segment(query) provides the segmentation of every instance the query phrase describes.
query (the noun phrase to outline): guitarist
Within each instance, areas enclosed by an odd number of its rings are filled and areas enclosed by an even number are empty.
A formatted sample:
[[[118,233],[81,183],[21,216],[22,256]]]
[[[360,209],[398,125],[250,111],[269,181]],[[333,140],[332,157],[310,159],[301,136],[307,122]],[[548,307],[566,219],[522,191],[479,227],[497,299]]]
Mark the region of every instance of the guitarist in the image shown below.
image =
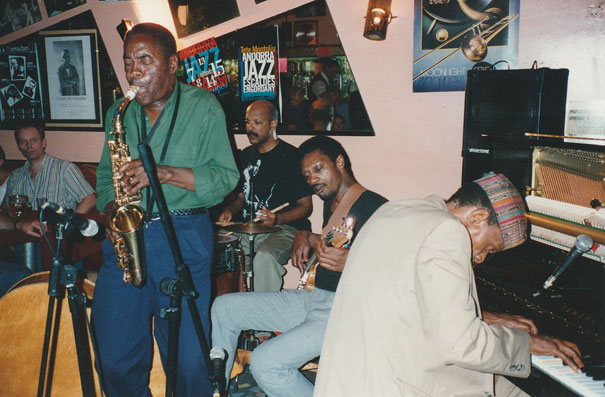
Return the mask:
[[[328,231],[337,229],[345,216],[355,218],[354,236],[375,210],[388,200],[362,187],[354,178],[349,158],[342,145],[333,139],[323,136],[316,136],[304,142],[299,148],[302,173],[309,185],[324,202],[324,236],[300,230],[296,235],[292,249],[292,260],[294,265],[303,271],[310,256],[311,247],[315,247],[318,264],[314,290],[285,290],[281,292],[254,292],[226,294],[218,297],[212,307],[212,346],[224,348],[227,352],[226,375],[229,378],[240,332],[247,329],[277,331],[281,334],[264,342],[252,352],[250,369],[257,383],[269,396],[312,396],[314,386],[297,369],[319,355],[334,294],[348,255],[348,249],[331,247],[324,241]]]

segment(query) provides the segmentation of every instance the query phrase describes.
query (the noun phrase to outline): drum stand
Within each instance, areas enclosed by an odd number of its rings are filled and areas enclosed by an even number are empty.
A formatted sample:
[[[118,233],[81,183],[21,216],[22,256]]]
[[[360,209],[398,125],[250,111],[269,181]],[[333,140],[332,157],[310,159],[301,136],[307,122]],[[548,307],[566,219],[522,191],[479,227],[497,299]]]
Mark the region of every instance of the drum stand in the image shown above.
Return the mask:
[[[213,387],[213,396],[220,396],[224,389],[223,373],[214,374],[211,364],[209,349],[195,300],[198,294],[194,287],[188,265],[184,263],[174,228],[159,181],[155,162],[149,146],[145,144],[139,144],[137,148],[154,195],[158,205],[160,216],[175,262],[176,279],[164,278],[160,283],[160,289],[162,293],[170,297],[170,307],[162,310],[161,316],[169,322],[168,339],[168,349],[166,374],[167,378],[166,385],[166,397],[176,396],[177,367],[182,296],[186,299],[202,352],[208,371],[208,375]]]
[[[72,265],[63,265],[60,255],[61,242],[69,227],[70,223],[57,222],[57,230],[56,234],[57,246],[53,256],[48,289],[49,300],[38,387],[37,397],[49,396],[52,388],[52,380],[54,364],[61,314],[61,303],[57,305],[56,314],[54,308],[56,300],[62,301],[64,294],[64,290],[67,289],[69,305],[72,321],[83,397],[96,396],[91,356],[89,345],[89,338],[86,326],[86,296],[79,291],[76,285],[77,269]],[[53,336],[51,354],[49,358],[49,352],[51,332]],[[48,380],[45,381],[48,367]],[[63,285],[66,288],[59,288],[59,284]],[[48,246],[52,249],[50,243],[47,239]],[[46,393],[43,391],[46,383]],[[55,314],[53,326],[53,313]]]
[[[255,234],[248,234],[249,246],[249,266],[248,271],[244,273],[248,280],[249,281],[246,285],[246,292],[250,292],[254,291],[254,276],[253,263],[253,259],[255,255],[255,245],[254,247]]]

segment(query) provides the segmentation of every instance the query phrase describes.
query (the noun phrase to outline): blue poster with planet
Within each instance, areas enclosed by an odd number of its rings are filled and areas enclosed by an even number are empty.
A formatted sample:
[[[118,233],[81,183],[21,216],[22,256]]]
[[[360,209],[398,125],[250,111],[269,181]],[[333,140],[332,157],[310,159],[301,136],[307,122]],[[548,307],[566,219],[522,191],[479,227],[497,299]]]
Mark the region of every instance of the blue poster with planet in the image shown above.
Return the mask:
[[[461,91],[465,89],[467,71],[473,69],[516,69],[518,64],[519,10],[519,0],[415,0],[414,17],[413,92]]]

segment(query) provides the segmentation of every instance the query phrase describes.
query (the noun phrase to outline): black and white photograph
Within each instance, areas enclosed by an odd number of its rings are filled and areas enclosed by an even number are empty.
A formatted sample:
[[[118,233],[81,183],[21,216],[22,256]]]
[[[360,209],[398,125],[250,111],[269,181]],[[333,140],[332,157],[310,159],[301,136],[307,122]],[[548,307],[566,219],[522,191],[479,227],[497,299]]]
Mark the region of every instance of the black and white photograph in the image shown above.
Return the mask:
[[[98,99],[99,85],[96,32],[92,30],[74,30],[72,31],[48,31],[42,32],[44,44],[47,81],[46,94],[48,98],[48,115],[51,120],[71,125],[91,120],[100,121],[100,104]],[[85,125],[92,125],[86,122]]]
[[[26,76],[26,61],[25,56],[9,56],[10,79],[14,81],[15,80],[25,80]]]
[[[11,84],[1,89],[1,92],[5,100],[9,107],[12,107],[23,98],[23,96],[19,90],[14,84]]]
[[[86,4],[86,0],[44,0],[47,12],[49,16],[53,16],[59,14],[64,11],[71,9],[80,5]]]
[[[60,96],[71,96],[86,95],[85,88],[81,77],[83,77],[82,68],[83,63],[82,50],[82,42],[76,40],[72,41],[53,42],[54,53],[60,56],[60,65],[57,69],[57,75],[59,83]]]
[[[30,98],[30,99],[34,99],[36,95],[37,87],[38,83],[35,80],[28,76],[22,91],[22,94]]]
[[[36,0],[2,0],[0,3],[0,36],[14,32],[41,20],[41,14]]]

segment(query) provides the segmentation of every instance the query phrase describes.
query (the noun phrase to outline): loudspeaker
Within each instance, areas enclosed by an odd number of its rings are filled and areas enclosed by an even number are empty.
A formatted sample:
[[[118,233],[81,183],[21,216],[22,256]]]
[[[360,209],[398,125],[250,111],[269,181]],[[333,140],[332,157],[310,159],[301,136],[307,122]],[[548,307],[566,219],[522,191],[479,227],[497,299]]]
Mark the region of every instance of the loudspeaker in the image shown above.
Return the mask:
[[[534,145],[550,141],[544,138],[526,137],[525,132],[541,134],[564,135],[567,84],[569,69],[558,69],[540,68],[538,69],[501,70],[470,70],[467,74],[463,146],[462,156],[467,158],[491,156],[493,143],[526,144]]]

